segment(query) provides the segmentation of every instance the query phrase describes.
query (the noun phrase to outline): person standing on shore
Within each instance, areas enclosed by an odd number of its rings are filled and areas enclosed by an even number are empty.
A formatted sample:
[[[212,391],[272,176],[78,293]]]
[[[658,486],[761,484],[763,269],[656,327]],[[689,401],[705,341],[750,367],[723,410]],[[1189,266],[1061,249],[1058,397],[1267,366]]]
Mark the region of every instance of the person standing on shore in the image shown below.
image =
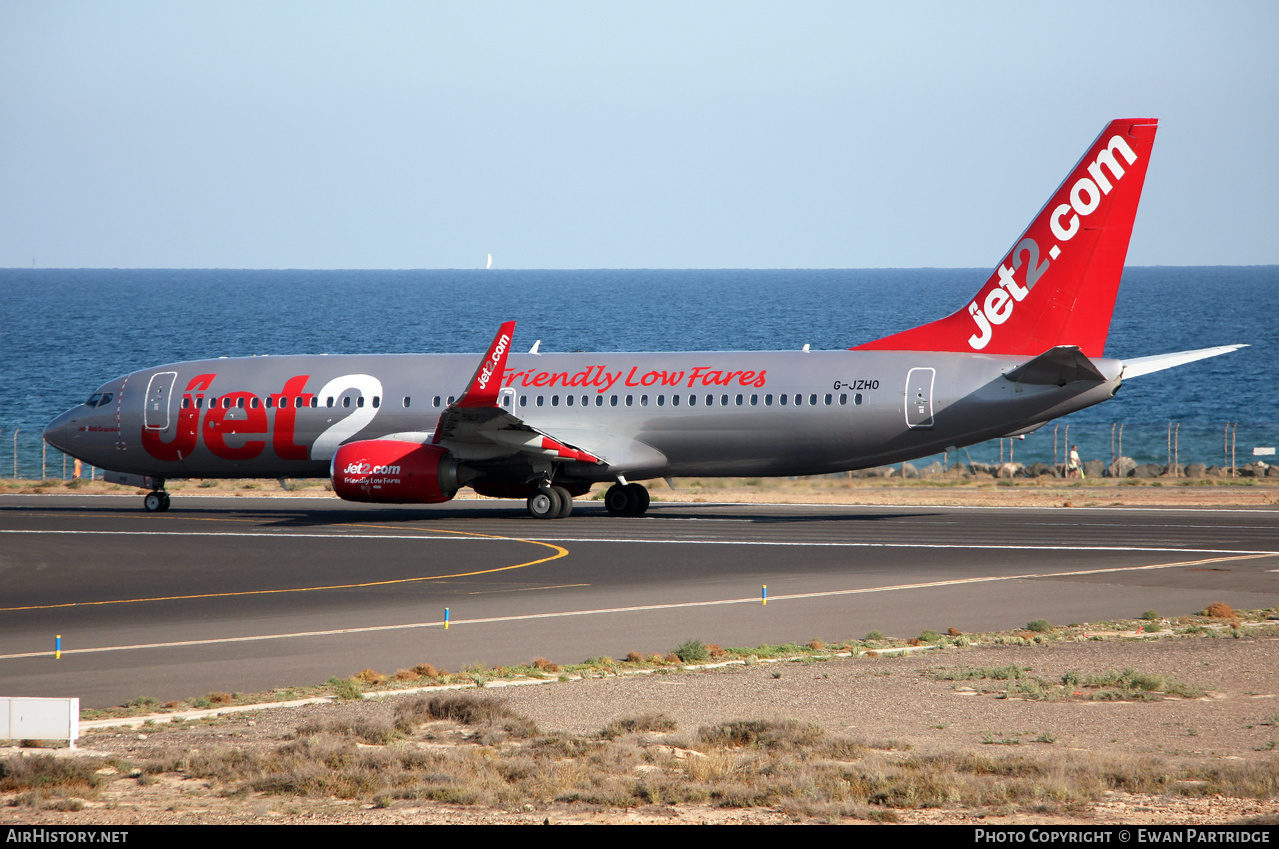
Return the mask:
[[[1079,476],[1082,480],[1085,476],[1080,456],[1077,449],[1077,445],[1072,445],[1068,458],[1067,469],[1067,478]]]

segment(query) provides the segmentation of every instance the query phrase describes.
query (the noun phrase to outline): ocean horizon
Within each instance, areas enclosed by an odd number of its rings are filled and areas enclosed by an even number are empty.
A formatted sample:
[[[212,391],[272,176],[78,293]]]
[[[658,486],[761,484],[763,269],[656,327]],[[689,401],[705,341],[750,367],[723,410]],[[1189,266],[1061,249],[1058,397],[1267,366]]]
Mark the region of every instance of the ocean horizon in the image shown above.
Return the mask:
[[[482,353],[500,321],[517,320],[515,348],[526,351],[539,339],[542,351],[794,350],[847,348],[944,316],[964,305],[988,277],[989,269],[608,269],[540,270],[74,269],[0,269],[0,321],[7,343],[0,369],[0,476],[13,476],[13,449],[21,478],[40,476],[42,429],[54,416],[82,401],[102,382],[136,369],[177,361],[214,357],[320,353]],[[1124,428],[1123,453],[1143,463],[1166,461],[1168,424],[1179,426],[1179,461],[1221,464],[1232,422],[1238,463],[1252,461],[1252,448],[1279,444],[1279,398],[1265,364],[1275,362],[1279,333],[1270,328],[1279,289],[1279,266],[1146,266],[1126,268],[1105,352],[1120,359],[1235,343],[1251,345],[1238,352],[1132,380],[1112,400],[1062,419],[1015,443],[1018,462],[1053,462],[1053,428],[1066,426],[1085,459],[1110,460],[1112,432]],[[1000,445],[993,441],[963,449],[949,461],[998,461]],[[49,449],[50,477],[61,476],[61,454]]]

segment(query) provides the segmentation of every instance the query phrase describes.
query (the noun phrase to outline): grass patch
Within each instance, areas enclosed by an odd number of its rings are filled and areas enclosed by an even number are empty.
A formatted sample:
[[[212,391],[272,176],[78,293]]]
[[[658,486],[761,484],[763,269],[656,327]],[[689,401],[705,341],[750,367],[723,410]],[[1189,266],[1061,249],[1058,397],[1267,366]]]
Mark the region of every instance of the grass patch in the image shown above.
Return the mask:
[[[341,699],[354,700],[363,698],[363,690],[359,681],[355,678],[351,678],[341,679],[334,677],[329,679],[328,683],[337,697]]]
[[[680,662],[688,664],[695,663],[703,663],[709,660],[710,656],[709,648],[700,640],[696,639],[688,639],[669,652],[676,656]]]
[[[659,712],[612,720],[601,730],[600,737],[611,740],[628,735],[647,733],[668,733],[676,731],[678,727],[676,722],[664,714]]]
[[[823,730],[816,723],[802,723],[794,721],[737,720],[699,729],[698,736],[701,742],[707,746],[721,748],[738,748],[743,747],[766,748],[784,747],[799,748],[810,746],[822,739]]]
[[[981,692],[1009,698],[1056,701],[1068,699],[1107,701],[1140,701],[1174,696],[1194,699],[1202,694],[1202,690],[1160,675],[1145,673],[1132,669],[1087,675],[1071,670],[1056,680],[1031,675],[1032,668],[1010,665],[1002,667],[940,669],[928,673],[936,680],[965,681],[1006,681],[1005,685],[979,688]]]

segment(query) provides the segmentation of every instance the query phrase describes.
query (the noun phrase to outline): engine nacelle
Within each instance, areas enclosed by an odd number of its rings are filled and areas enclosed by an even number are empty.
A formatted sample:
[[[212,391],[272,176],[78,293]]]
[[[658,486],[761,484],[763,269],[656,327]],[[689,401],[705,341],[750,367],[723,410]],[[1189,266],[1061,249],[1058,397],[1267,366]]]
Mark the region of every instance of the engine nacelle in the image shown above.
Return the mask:
[[[385,503],[440,503],[450,500],[468,476],[446,449],[435,445],[393,440],[367,440],[340,446],[330,466],[334,492],[343,499],[360,502]]]

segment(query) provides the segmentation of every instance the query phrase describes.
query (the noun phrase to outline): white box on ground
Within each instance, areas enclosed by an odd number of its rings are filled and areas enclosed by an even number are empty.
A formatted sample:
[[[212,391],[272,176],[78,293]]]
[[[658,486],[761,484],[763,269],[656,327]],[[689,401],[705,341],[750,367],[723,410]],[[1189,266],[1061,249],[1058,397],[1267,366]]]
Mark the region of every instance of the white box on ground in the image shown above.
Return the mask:
[[[0,738],[15,740],[30,739],[66,739],[73,748],[79,735],[79,698],[68,698],[0,697]]]

